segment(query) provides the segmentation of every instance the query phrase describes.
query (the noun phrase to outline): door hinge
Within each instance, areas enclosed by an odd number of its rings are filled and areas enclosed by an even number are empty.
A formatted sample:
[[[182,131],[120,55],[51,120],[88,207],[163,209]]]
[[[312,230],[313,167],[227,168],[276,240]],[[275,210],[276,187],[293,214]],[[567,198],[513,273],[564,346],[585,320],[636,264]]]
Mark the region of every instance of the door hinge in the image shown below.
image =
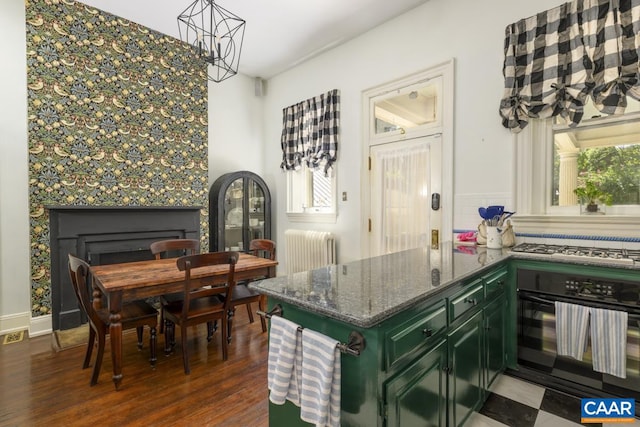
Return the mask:
[[[368,160],[368,170],[371,171],[372,161],[371,163],[371,158],[369,155]]]
[[[372,222],[370,218],[368,220],[368,231],[371,232],[372,230]]]
[[[381,400],[379,402],[379,413],[380,417],[382,417],[386,425],[386,421],[388,414],[388,405]]]

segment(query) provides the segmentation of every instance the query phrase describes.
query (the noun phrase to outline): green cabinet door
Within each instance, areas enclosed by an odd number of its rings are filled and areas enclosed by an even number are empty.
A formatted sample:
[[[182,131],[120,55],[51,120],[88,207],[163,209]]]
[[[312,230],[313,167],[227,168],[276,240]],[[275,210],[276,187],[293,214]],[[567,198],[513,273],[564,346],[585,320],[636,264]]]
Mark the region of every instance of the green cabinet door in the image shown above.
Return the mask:
[[[448,426],[461,426],[473,411],[478,409],[482,404],[484,396],[483,385],[483,322],[483,313],[480,309],[476,314],[456,328],[448,335],[449,369],[448,404]]]
[[[497,377],[505,368],[505,331],[506,307],[504,301],[504,295],[501,295],[486,307],[484,311],[485,315],[485,388],[488,389]]]
[[[446,400],[447,376],[446,372],[447,352],[446,340],[442,339],[440,343],[415,361],[393,378],[385,383],[384,390],[385,394],[387,427],[403,427],[446,426]]]

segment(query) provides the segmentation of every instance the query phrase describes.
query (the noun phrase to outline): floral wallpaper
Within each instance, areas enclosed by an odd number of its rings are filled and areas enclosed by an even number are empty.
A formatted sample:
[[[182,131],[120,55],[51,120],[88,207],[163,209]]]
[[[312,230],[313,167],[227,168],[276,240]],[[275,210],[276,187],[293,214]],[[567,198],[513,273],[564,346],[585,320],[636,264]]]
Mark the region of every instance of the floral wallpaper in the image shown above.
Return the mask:
[[[203,250],[208,247],[207,150],[207,81],[205,65],[195,59],[186,44],[139,25],[71,0],[26,0],[30,214],[31,232],[32,313],[34,317],[51,313],[49,218],[45,205],[131,206],[204,206],[201,217],[201,236]]]

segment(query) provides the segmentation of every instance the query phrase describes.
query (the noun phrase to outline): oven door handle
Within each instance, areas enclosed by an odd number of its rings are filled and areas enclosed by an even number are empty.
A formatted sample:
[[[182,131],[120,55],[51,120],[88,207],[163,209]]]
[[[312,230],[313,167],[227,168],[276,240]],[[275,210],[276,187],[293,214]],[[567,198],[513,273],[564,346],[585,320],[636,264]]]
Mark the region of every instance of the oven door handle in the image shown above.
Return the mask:
[[[518,293],[519,299],[525,300],[528,301],[535,302],[547,305],[554,305],[555,301],[545,299],[525,292],[519,291]],[[567,302],[559,298],[557,298],[558,301],[565,302]]]
[[[607,307],[596,303],[592,303],[582,300],[576,300],[569,298],[558,296],[554,296],[553,299],[547,299],[525,291],[518,290],[518,298],[524,300],[547,305],[555,305],[555,301],[581,305],[587,307],[609,309],[620,311],[627,311],[629,318],[637,319],[640,320],[640,311],[636,311],[628,308],[623,308],[615,306],[611,307]]]

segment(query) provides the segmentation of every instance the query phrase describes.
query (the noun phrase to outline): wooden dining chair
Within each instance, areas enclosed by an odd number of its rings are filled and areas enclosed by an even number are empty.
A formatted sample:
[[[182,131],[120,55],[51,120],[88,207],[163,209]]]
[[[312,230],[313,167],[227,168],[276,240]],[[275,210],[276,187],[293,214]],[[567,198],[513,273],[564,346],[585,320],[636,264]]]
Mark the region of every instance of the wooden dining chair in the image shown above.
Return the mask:
[[[200,251],[200,242],[195,239],[167,239],[151,243],[150,248],[151,253],[155,256],[155,259],[168,258],[176,258],[181,256],[198,254]],[[173,293],[160,296],[160,301],[161,307],[181,300],[183,294],[179,293]],[[160,314],[160,334],[164,333],[164,324],[163,313],[161,309]]]
[[[200,250],[200,244],[199,240],[193,239],[165,239],[167,240],[162,240],[151,243],[150,248],[151,253],[155,256],[156,259],[167,258],[176,258],[181,256],[197,254]]]
[[[228,356],[227,323],[230,300],[222,298],[222,294],[232,294],[235,284],[235,266],[239,257],[239,252],[215,252],[179,257],[176,262],[178,269],[185,272],[184,285],[181,302],[163,306],[165,325],[165,353],[169,353],[175,338],[175,325],[180,325],[184,370],[185,374],[190,374],[188,339],[188,327],[202,323],[207,322],[208,326],[215,321],[220,320],[222,324],[221,332],[222,336],[222,352],[223,360],[227,360]],[[196,278],[199,270],[210,266],[219,266],[228,269],[226,281],[223,285],[208,285],[206,277],[201,280]],[[207,340],[211,341],[211,334],[208,330]]]
[[[250,281],[242,281],[237,284],[233,291],[231,301],[228,324],[229,329],[228,334],[228,340],[231,342],[232,319],[235,313],[235,307],[242,305],[246,305],[250,323],[254,322],[253,312],[251,307],[251,303],[257,302],[260,311],[266,310],[263,306],[264,297],[259,293],[253,290],[249,289],[247,285]],[[250,241],[249,249],[249,253],[255,256],[262,257],[272,260],[276,260],[276,243],[268,239],[254,239]],[[260,319],[263,333],[267,331],[266,320],[261,315]]]
[[[88,285],[89,264],[69,253],[68,268],[72,284],[80,305],[87,315],[90,327],[88,344],[82,369],[89,367],[96,336],[98,346],[96,359],[90,383],[93,387],[97,382],[103,358],[106,338],[109,332],[110,322],[109,318],[110,314],[106,308],[96,310],[90,299]],[[143,330],[144,326],[148,325],[150,329],[150,362],[153,367],[156,361],[156,344],[157,310],[150,305],[143,301],[124,302],[121,314],[122,330],[137,328],[138,348],[142,350]]]

